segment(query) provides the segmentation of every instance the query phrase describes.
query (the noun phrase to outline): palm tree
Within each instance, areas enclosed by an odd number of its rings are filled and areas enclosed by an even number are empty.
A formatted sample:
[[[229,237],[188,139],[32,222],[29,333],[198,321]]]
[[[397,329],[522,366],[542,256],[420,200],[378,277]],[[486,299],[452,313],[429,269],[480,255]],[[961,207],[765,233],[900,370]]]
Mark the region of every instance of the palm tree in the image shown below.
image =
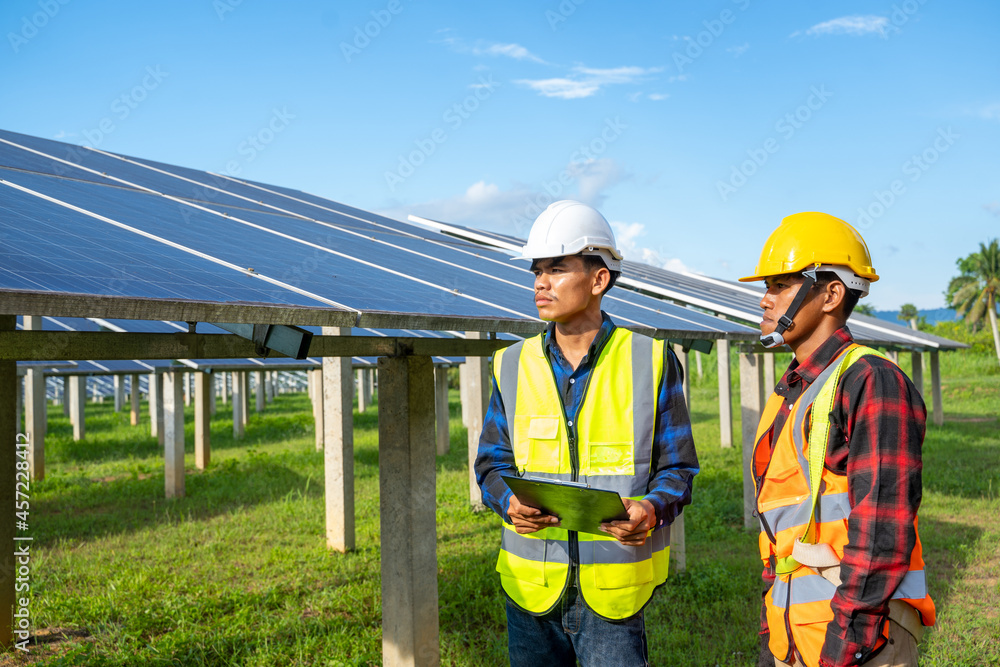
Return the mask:
[[[994,238],[988,244],[980,243],[980,250],[956,262],[962,274],[952,279],[946,292],[952,306],[956,307],[958,315],[973,325],[979,322],[984,314],[988,314],[998,359],[1000,361],[1000,334],[997,322],[997,298],[1000,291],[1000,242]]]
[[[915,330],[917,329],[917,323],[918,311],[915,305],[908,303],[901,306],[901,310],[897,317],[901,320],[908,321],[911,328]]]

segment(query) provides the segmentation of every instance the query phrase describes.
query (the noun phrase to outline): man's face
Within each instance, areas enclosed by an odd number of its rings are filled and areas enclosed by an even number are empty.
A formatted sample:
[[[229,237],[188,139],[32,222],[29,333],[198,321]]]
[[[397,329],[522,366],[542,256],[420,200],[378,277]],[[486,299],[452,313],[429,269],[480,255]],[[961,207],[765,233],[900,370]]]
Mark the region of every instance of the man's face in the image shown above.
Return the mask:
[[[781,316],[786,314],[803,283],[803,277],[799,274],[789,274],[785,275],[770,277],[765,280],[767,290],[759,304],[764,311],[760,324],[761,333],[765,336],[774,332]],[[783,335],[785,342],[790,343],[804,336],[815,327],[815,321],[821,314],[821,299],[816,299],[814,294],[809,294],[800,306],[794,317],[794,323]]]
[[[588,269],[582,257],[577,256],[535,260],[531,266],[534,274],[535,304],[542,320],[567,323],[586,310],[595,299],[599,299],[603,285],[598,285],[597,274],[601,269]]]

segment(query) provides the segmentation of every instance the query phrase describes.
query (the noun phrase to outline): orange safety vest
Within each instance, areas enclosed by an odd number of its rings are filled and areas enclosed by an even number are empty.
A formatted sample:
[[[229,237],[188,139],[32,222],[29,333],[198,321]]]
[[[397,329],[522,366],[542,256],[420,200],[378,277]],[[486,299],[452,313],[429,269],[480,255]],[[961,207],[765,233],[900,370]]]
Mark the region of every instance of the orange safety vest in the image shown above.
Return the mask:
[[[847,476],[831,472],[823,465],[829,434],[829,416],[839,380],[846,368],[866,354],[882,355],[872,349],[852,344],[820,374],[793,406],[780,433],[774,436],[773,425],[784,398],[773,393],[766,404],[757,432],[753,458],[756,506],[762,529],[759,538],[760,556],[765,565],[776,566],[775,583],[765,597],[767,622],[770,629],[770,649],[776,658],[791,663],[794,651],[808,665],[817,665],[825,641],[827,625],[834,618],[831,604],[839,579],[839,564],[848,540],[848,519],[851,511]],[[915,608],[924,627],[935,623],[935,607],[927,593],[921,543],[918,532],[906,576],[891,597]],[[883,624],[882,635],[888,638],[888,623]]]

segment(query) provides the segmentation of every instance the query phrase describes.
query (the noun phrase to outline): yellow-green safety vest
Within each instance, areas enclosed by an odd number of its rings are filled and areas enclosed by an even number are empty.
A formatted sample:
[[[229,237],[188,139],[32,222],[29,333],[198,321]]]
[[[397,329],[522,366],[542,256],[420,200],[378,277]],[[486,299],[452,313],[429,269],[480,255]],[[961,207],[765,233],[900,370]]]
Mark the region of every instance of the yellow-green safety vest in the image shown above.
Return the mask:
[[[664,349],[662,342],[616,327],[592,368],[575,424],[567,420],[551,366],[544,352],[544,333],[495,353],[493,371],[503,402],[518,474],[583,483],[638,500],[647,494],[652,460],[658,389],[662,378]],[[669,529],[652,530],[643,547],[626,546],[609,536],[572,532],[556,527],[522,535],[504,521],[500,554],[496,565],[504,591],[518,607],[535,614],[547,613],[557,604],[569,582],[571,542],[576,542],[579,556],[579,590],[585,602],[597,615],[617,621],[637,614],[667,577],[669,550]],[[578,468],[574,470],[571,450],[575,450]]]

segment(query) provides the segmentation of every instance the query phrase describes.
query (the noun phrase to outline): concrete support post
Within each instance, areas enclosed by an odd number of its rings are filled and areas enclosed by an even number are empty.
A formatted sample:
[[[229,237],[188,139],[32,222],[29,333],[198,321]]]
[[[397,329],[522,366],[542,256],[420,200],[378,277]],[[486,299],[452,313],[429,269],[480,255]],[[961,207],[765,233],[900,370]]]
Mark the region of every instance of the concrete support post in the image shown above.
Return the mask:
[[[223,371],[219,373],[219,387],[221,402],[225,406],[228,402],[230,390],[229,385],[230,373]]]
[[[755,496],[753,480],[752,456],[756,435],[756,431],[763,406],[763,376],[761,355],[743,351],[740,356],[741,410],[743,476],[744,522],[745,529],[752,530],[757,524],[752,514],[755,508]]]
[[[733,443],[732,404],[732,394],[730,362],[730,344],[728,340],[719,340],[716,345],[717,357],[719,402],[720,412],[720,445],[724,448],[731,448]]]
[[[256,400],[255,406],[256,412],[260,413],[264,411],[266,403],[267,384],[265,379],[266,371],[259,370],[255,372],[255,402]]]
[[[314,421],[316,451],[322,451],[324,443],[324,435],[325,431],[324,424],[323,383],[323,372],[322,367],[309,372],[309,377],[312,401]]]
[[[243,409],[244,403],[242,393],[242,381],[237,372],[232,373],[232,396],[233,426],[233,435],[234,439],[242,439],[245,433]]]
[[[140,416],[140,406],[141,396],[139,374],[131,374],[130,379],[130,424],[134,426],[138,425]]]
[[[84,385],[85,393],[88,388],[91,392],[91,403],[99,403],[103,402],[103,397],[99,390],[99,382],[95,376],[92,383],[85,378],[84,381]]]
[[[148,406],[151,424],[150,428],[152,436],[157,438],[159,444],[162,446],[165,441],[163,429],[163,402],[162,398],[163,386],[162,374],[156,373],[151,373],[148,379]]]
[[[923,376],[923,354],[917,350],[912,353],[912,368],[911,379],[922,397],[926,397],[924,389]]]
[[[436,549],[433,369],[430,358],[406,356],[379,359],[379,451],[382,554],[381,566],[382,606],[383,664],[392,667],[435,666],[440,663],[439,646],[437,566]]]
[[[470,502],[476,510],[483,507],[481,491],[476,480],[474,466],[479,440],[489,401],[492,384],[490,377],[490,360],[486,357],[467,357],[461,371],[461,392],[463,408],[463,418],[467,427],[468,467],[469,474]],[[484,339],[488,337],[485,332],[466,332],[466,339]]]
[[[116,413],[123,411],[125,401],[124,382],[124,376],[120,375],[113,376],[114,398],[114,408]]]
[[[47,426],[46,419],[47,403],[45,389],[45,378],[42,368],[30,368],[27,372],[25,378],[25,426],[29,440],[28,458],[31,478],[37,480],[44,479],[44,449]]]
[[[690,413],[691,407],[690,378],[689,369],[689,353],[683,349],[682,345],[674,345],[673,349],[680,363],[683,376],[683,389],[685,401]]]
[[[165,491],[167,499],[185,496],[184,459],[185,440],[184,427],[184,387],[187,383],[187,374],[178,370],[171,370],[163,374],[163,405],[165,442],[164,446],[165,464]]]
[[[932,413],[933,424],[939,426],[943,425],[943,411],[941,381],[938,350],[933,350],[929,352],[932,390]]]
[[[366,384],[367,378],[367,369],[363,368],[356,369],[356,382],[358,405],[358,411],[363,414],[369,406],[369,397]]]
[[[773,353],[762,354],[763,359],[764,375],[764,397],[769,396],[773,391],[776,385],[775,368],[775,354]]]
[[[323,405],[326,530],[328,548],[342,552],[354,549],[355,543],[353,432],[353,375],[351,358],[325,357],[323,361]],[[323,327],[323,336],[351,334],[351,328]],[[384,454],[384,443],[380,438],[380,461]],[[385,600],[383,600],[383,615],[385,612]]]
[[[69,411],[69,379],[66,375],[61,378],[61,388],[62,394],[61,399],[63,414],[67,418],[70,416]]]
[[[450,414],[448,396],[448,367],[434,367],[435,399],[436,431],[436,453],[440,456],[448,453],[450,446]]]
[[[74,441],[82,440],[85,436],[85,416],[86,394],[86,376],[75,375],[70,377],[70,407]]]
[[[180,379],[182,383],[182,388],[184,405],[189,407],[191,404],[191,396],[190,377],[188,374],[184,374]]]
[[[670,527],[670,563],[674,572],[682,572],[686,570],[686,545],[684,521],[684,515],[683,513],[674,520]]]
[[[14,640],[13,634],[16,578],[19,565],[16,561],[15,550],[31,545],[29,541],[20,541],[16,529],[16,518],[14,512],[16,497],[16,465],[19,460],[24,460],[26,443],[15,423],[17,393],[19,389],[16,361],[0,361],[0,441],[7,444],[0,449],[0,507],[7,508],[0,516],[0,543],[7,545],[6,553],[0,554],[0,647],[11,648]],[[0,315],[0,331],[16,331],[16,317],[11,315]]]
[[[703,376],[703,369],[702,354],[698,350],[694,351],[694,356],[696,363],[696,368],[697,376],[700,380]]]
[[[275,386],[274,371],[266,371],[263,377],[265,391],[264,392],[265,403],[271,403],[274,399],[274,390]]]
[[[250,375],[249,371],[240,371],[238,374],[241,385],[241,398],[243,402],[241,414],[244,428],[247,426],[249,418],[250,406]]]
[[[209,464],[210,460],[211,440],[210,436],[211,414],[211,406],[213,395],[211,384],[212,378],[211,374],[199,371],[194,374],[195,386],[195,462],[197,469],[204,470]]]
[[[209,411],[210,417],[214,417],[217,411],[217,393],[216,388],[217,378],[217,374],[213,373],[208,373],[207,377],[209,400]]]

